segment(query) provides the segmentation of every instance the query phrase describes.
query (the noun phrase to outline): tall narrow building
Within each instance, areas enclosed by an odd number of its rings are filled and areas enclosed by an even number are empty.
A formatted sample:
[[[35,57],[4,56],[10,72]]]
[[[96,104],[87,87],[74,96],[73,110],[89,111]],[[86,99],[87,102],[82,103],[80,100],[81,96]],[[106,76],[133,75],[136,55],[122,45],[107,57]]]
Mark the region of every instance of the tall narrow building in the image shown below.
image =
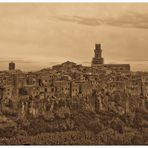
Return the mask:
[[[10,62],[9,65],[9,70],[15,70],[15,63],[14,62]]]
[[[104,64],[104,59],[102,57],[102,53],[101,44],[95,44],[94,54],[95,52],[95,54],[92,60],[92,66],[96,66],[102,64]]]

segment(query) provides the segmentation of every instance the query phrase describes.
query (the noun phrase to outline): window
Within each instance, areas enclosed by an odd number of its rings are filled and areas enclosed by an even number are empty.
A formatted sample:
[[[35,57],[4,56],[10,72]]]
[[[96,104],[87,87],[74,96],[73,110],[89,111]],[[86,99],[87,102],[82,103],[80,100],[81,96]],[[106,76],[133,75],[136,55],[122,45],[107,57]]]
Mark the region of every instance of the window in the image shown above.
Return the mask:
[[[45,88],[45,92],[47,92],[47,88]]]
[[[54,92],[54,88],[52,88],[51,91]]]

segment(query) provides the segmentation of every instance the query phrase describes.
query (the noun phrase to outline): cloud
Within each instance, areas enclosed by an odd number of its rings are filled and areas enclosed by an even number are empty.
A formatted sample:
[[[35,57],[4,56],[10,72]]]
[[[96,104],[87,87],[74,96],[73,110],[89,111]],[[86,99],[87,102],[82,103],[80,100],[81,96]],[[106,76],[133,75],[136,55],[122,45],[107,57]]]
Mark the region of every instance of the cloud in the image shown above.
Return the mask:
[[[17,63],[22,63],[20,64],[25,63],[23,64],[27,63],[30,64],[28,63],[32,63],[32,61],[25,60],[20,58],[0,58],[0,63],[8,63],[12,61],[13,61]]]
[[[123,15],[119,15],[115,17],[116,16],[110,16],[102,18],[96,17],[89,17],[73,16],[55,16],[54,19],[67,22],[75,23],[83,25],[92,26],[99,26],[104,24],[105,25],[120,27],[127,28],[135,28],[148,29],[148,13],[140,13],[132,12],[128,12]]]
[[[119,16],[115,18],[116,17],[112,17],[104,19],[104,23],[108,25],[121,27],[134,28],[148,29],[148,13],[140,13],[130,12],[124,15],[120,16]]]
[[[102,24],[102,20],[98,18],[91,18],[76,16],[55,16],[56,21],[57,20],[69,22],[80,24],[90,26],[98,26]]]
[[[128,59],[124,61],[131,62],[148,62],[148,59]]]

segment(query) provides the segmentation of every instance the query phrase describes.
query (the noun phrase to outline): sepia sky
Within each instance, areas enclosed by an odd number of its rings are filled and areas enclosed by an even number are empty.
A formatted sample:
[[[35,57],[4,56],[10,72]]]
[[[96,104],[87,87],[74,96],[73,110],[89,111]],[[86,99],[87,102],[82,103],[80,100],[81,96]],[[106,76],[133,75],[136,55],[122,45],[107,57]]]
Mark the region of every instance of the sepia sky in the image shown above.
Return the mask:
[[[105,63],[130,63],[133,70],[148,70],[148,4],[120,4],[110,4],[88,3],[78,4],[74,3],[68,4],[64,3],[62,4],[58,3],[54,4],[53,3],[39,4],[1,4],[0,5],[0,70],[8,69],[8,62],[12,60],[17,63],[17,68],[24,70],[35,70],[52,66],[52,65],[63,62],[68,60],[86,65],[89,65],[94,54],[93,52],[95,43],[102,43],[103,56],[105,60]]]

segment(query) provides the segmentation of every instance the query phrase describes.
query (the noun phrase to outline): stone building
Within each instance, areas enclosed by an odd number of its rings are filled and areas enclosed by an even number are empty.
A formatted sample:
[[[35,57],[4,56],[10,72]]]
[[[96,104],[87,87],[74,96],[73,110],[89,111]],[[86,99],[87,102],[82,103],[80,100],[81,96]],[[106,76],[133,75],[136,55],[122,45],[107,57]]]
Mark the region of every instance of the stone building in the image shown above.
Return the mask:
[[[66,81],[62,80],[60,81],[55,81],[53,85],[54,85],[55,90],[54,95],[56,96],[60,96],[58,97],[63,96],[70,96],[70,81]]]
[[[113,72],[111,71],[119,73],[121,72],[122,73],[130,73],[130,65],[128,64],[104,64],[104,58],[103,60],[102,55],[101,44],[96,44],[95,47],[95,51],[94,49],[95,54],[94,58],[93,56],[91,67],[92,67],[92,72],[93,74],[98,73],[101,71],[105,71],[105,72],[109,71]]]
[[[10,62],[9,65],[9,70],[15,70],[15,63],[14,62]]]

